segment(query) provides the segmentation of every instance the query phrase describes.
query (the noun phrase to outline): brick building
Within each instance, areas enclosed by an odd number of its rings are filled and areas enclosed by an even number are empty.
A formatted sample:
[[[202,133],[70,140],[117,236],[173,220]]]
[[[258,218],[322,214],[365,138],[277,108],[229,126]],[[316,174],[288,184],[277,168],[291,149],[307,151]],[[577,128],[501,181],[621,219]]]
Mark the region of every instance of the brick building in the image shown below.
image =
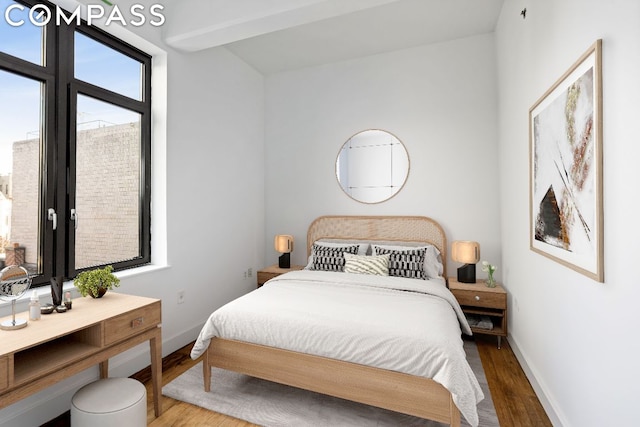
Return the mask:
[[[138,122],[118,125],[105,126],[79,131],[76,152],[77,166],[75,207],[78,213],[78,226],[75,237],[76,268],[129,259],[139,254],[139,235],[140,131]],[[11,204],[10,243],[17,243],[26,249],[26,263],[35,265],[37,261],[38,223],[39,214],[45,214],[49,207],[39,207],[40,174],[38,169],[40,152],[39,139],[31,139],[13,143],[13,168],[12,183],[9,187],[13,197]]]

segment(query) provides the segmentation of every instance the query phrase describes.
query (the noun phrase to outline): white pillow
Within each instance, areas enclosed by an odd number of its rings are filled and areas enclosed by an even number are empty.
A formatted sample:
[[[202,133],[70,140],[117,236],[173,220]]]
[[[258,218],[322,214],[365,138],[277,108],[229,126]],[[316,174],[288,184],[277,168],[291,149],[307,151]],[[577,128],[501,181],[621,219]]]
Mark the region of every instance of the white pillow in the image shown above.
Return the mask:
[[[375,248],[378,247],[384,249],[401,251],[406,250],[412,250],[424,248],[426,249],[425,258],[425,263],[424,267],[425,273],[428,278],[437,278],[442,276],[443,272],[443,267],[439,251],[435,246],[431,245],[416,246],[408,245],[405,246],[401,245],[382,245],[372,244],[373,253],[375,254]]]
[[[363,256],[344,253],[345,262],[344,269],[344,273],[349,273],[364,274],[385,276],[389,276],[389,254],[373,256]]]
[[[308,260],[307,265],[302,269],[305,270],[311,270],[313,266],[313,255],[310,255],[308,258]]]

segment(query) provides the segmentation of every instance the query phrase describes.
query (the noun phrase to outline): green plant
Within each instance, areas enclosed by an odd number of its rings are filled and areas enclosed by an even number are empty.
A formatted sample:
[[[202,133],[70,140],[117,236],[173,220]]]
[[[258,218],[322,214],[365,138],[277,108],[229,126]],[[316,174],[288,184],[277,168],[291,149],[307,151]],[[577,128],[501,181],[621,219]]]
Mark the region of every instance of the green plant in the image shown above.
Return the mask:
[[[101,297],[106,291],[119,286],[120,280],[112,272],[114,268],[110,265],[103,268],[98,268],[82,272],[75,277],[74,284],[82,296],[90,295],[95,298]]]

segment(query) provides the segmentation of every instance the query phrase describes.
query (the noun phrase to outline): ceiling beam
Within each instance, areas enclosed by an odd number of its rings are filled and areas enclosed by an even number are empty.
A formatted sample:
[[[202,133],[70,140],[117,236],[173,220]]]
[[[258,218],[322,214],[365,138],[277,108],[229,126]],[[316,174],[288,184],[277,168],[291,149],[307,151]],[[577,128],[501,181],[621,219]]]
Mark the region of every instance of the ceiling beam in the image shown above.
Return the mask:
[[[230,43],[273,32],[334,17],[394,2],[399,0],[273,0],[269,1],[259,0],[214,0],[204,2],[200,0],[184,0],[179,2],[169,2],[167,6],[168,18],[163,29],[163,36],[167,44],[178,49],[188,51],[197,51]]]

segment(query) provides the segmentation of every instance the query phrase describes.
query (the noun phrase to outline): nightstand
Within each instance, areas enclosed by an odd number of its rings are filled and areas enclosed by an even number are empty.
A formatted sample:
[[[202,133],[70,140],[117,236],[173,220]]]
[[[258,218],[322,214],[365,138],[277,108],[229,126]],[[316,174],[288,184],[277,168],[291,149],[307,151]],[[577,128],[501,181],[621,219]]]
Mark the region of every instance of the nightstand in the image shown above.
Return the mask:
[[[292,265],[291,268],[279,268],[277,264],[270,266],[262,269],[257,272],[257,288],[261,287],[265,282],[271,279],[287,272],[298,270],[301,270],[306,266],[302,265]]]
[[[450,277],[448,281],[449,288],[461,306],[462,310],[466,315],[487,316],[491,319],[493,326],[492,330],[473,326],[471,328],[473,333],[482,334],[493,335],[497,336],[498,344],[499,349],[501,345],[501,338],[507,336],[507,294],[503,287],[499,285],[493,288],[487,287],[484,282],[468,283],[459,283],[456,278]]]

